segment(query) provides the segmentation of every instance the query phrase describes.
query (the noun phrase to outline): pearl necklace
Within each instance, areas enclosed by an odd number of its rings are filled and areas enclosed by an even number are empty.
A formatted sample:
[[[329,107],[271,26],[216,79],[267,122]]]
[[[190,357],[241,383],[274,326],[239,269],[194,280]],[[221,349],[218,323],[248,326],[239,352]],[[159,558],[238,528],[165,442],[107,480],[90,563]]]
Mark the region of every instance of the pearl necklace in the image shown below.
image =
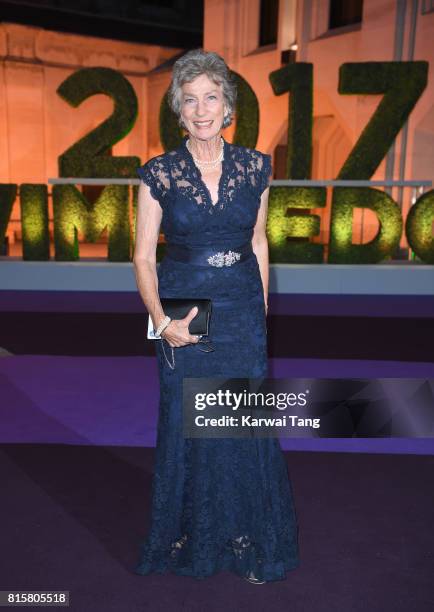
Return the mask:
[[[192,157],[196,165],[200,168],[207,169],[211,169],[217,166],[224,158],[224,142],[222,136],[220,139],[220,152],[216,159],[211,161],[205,160],[200,160],[195,156],[191,150],[190,146],[190,142],[188,139],[186,142],[186,146]]]

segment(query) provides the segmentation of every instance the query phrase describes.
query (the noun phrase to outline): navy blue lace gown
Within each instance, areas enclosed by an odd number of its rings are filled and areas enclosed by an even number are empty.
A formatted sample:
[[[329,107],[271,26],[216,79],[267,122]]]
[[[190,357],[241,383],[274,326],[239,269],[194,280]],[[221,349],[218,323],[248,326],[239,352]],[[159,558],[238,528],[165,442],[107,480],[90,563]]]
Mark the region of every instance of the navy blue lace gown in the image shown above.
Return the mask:
[[[158,268],[159,297],[211,297],[213,304],[209,337],[216,351],[207,353],[200,351],[197,343],[175,348],[175,369],[169,368],[162,351],[162,342],[166,342],[166,355],[172,359],[167,341],[155,341],[159,369],[160,401],[152,495],[151,521],[147,537],[142,544],[135,573],[142,574],[171,572],[202,578],[226,569],[242,576],[253,570],[255,577],[269,581],[285,579],[287,571],[298,566],[298,528],[290,478],[278,438],[187,438],[183,436],[182,377],[258,378],[267,376],[266,319],[262,284],[257,258],[253,252],[243,260],[220,265],[188,263],[165,255]],[[271,174],[271,157],[256,150],[224,142],[223,169],[219,184],[217,203],[213,203],[208,189],[186,146],[186,135],[179,148],[151,159],[138,169],[138,173],[162,207],[162,230],[168,245],[179,245],[185,249],[207,249],[211,252],[226,254],[251,241],[259,207],[261,194],[268,185]]]

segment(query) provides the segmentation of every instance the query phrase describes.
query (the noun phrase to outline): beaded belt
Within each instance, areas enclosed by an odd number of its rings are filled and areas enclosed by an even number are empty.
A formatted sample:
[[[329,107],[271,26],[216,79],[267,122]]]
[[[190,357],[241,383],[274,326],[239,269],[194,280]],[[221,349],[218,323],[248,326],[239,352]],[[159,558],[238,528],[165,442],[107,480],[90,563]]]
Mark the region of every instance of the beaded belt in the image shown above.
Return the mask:
[[[166,249],[166,256],[171,259],[188,263],[199,265],[220,267],[231,266],[236,263],[246,260],[253,252],[252,244],[250,242],[226,251],[216,251],[215,248],[191,248],[180,245],[168,243]]]

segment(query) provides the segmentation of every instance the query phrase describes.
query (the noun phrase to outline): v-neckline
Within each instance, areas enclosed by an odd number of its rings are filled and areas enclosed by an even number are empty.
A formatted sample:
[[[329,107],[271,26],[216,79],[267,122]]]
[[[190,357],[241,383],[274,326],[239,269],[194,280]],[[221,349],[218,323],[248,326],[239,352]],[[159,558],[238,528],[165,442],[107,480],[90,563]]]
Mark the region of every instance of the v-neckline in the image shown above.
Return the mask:
[[[210,191],[204,180],[200,169],[195,163],[192,155],[187,146],[188,135],[184,135],[182,143],[185,152],[192,167],[197,176],[198,180],[202,187],[208,204],[211,209],[220,209],[224,207],[224,202],[222,201],[223,195],[223,188],[227,167],[226,167],[228,155],[228,144],[222,135],[223,143],[223,150],[222,171],[219,179],[217,193],[217,201],[213,203]]]

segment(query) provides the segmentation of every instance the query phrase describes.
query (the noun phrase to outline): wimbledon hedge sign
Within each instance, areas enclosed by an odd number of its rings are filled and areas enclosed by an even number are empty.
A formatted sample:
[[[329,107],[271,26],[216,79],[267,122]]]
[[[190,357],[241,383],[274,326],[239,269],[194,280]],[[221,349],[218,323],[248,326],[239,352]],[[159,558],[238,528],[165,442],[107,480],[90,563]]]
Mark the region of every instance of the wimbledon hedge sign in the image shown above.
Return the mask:
[[[390,257],[398,247],[404,227],[409,246],[423,262],[434,264],[434,189],[424,193],[412,206],[404,224],[398,204],[386,192],[370,187],[333,187],[328,263],[376,263]],[[344,95],[383,95],[382,100],[357,141],[336,179],[341,180],[369,180],[387,153],[427,85],[428,61],[410,62],[382,62],[346,63],[340,67],[338,92]],[[82,178],[137,178],[136,169],[142,163],[138,157],[115,157],[107,155],[111,147],[130,132],[137,118],[138,104],[133,87],[121,73],[103,66],[79,70],[67,78],[56,91],[71,106],[77,107],[90,96],[103,93],[113,99],[114,112],[102,123],[64,152],[58,159],[59,177]],[[108,259],[112,261],[130,261],[133,255],[138,186],[133,186],[133,221],[131,225],[129,210],[129,186],[122,184],[106,185],[95,203],[91,204],[75,185],[55,185],[52,190],[55,260],[72,261],[79,259],[78,231],[82,232],[86,241],[93,242],[108,228]],[[326,187],[273,186],[270,190],[267,232],[270,246],[270,261],[274,263],[320,263],[324,262],[323,245],[310,242],[310,238],[319,234],[320,216],[311,213],[312,209],[324,207],[326,202]],[[313,66],[309,63],[294,63],[272,72],[269,77],[275,95],[289,94],[286,179],[307,180],[311,178],[313,105]],[[24,260],[49,260],[48,199],[47,184],[20,184],[20,202]],[[234,143],[255,148],[259,129],[259,105],[253,90],[239,74],[233,73],[238,83],[237,116]],[[368,208],[376,214],[380,225],[377,235],[366,244],[352,244],[352,223],[354,208]],[[166,151],[178,147],[183,136],[176,119],[168,105],[166,92],[161,104],[159,121],[161,141]],[[0,251],[17,193],[17,184],[0,184]]]

